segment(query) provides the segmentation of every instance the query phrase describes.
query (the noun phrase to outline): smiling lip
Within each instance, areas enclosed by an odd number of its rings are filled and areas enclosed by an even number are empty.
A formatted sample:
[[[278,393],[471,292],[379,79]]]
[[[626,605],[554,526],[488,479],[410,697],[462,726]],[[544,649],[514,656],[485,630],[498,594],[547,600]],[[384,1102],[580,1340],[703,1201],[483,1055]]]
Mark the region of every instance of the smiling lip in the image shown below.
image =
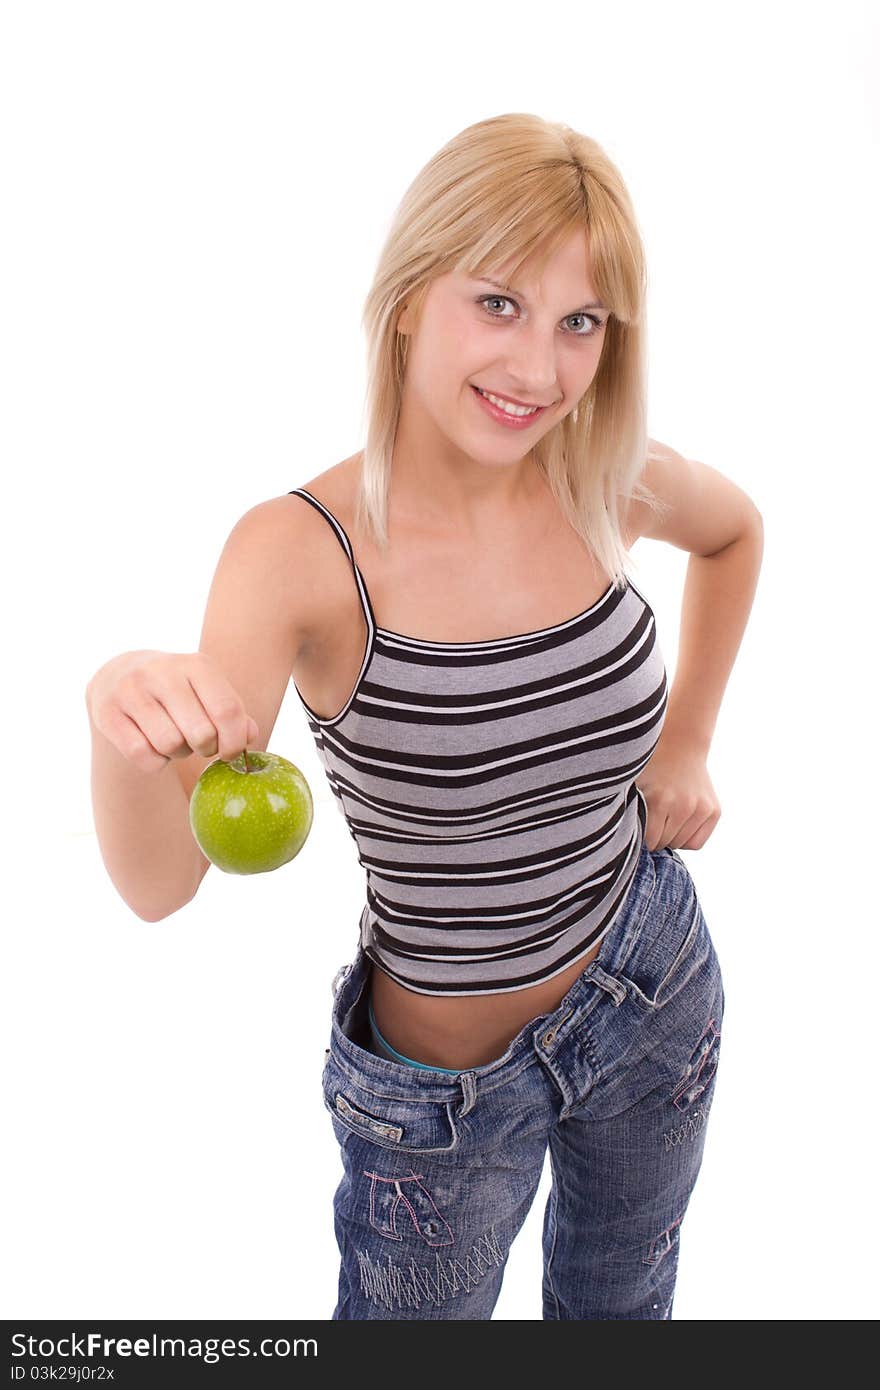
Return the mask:
[[[547,407],[535,402],[526,402],[510,397],[505,394],[493,389],[491,394],[512,404],[526,408],[533,409],[533,408],[546,409]],[[476,388],[483,391],[489,390],[489,388]]]
[[[517,414],[491,401],[482,393],[480,389],[472,385],[471,388],[482,410],[491,418],[503,428],[510,430],[520,430],[531,429],[544,413],[545,407],[535,407],[529,408],[527,413]]]

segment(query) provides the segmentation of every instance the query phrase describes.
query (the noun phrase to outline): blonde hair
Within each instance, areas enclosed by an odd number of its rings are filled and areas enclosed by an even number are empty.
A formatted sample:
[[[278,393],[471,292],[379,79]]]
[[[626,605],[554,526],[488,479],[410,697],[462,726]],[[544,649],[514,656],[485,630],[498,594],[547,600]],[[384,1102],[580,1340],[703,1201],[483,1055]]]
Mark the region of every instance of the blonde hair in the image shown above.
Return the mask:
[[[367,340],[366,438],[357,501],[357,521],[381,548],[388,546],[387,508],[393,448],[399,419],[409,335],[397,332],[397,320],[406,304],[415,324],[432,280],[449,272],[488,273],[510,260],[509,282],[531,263],[538,273],[558,245],[574,230],[583,229],[588,240],[595,289],[610,311],[599,366],[590,387],[575,407],[534,446],[533,454],[564,514],[619,589],[624,586],[627,554],[621,533],[619,499],[634,497],[661,511],[664,505],[639,479],[648,455],[646,383],[645,256],[628,192],[617,169],[596,141],[566,126],[531,114],[513,113],[493,117],[467,127],[440,149],[415,177],[394,214],[364,306],[362,321]]]

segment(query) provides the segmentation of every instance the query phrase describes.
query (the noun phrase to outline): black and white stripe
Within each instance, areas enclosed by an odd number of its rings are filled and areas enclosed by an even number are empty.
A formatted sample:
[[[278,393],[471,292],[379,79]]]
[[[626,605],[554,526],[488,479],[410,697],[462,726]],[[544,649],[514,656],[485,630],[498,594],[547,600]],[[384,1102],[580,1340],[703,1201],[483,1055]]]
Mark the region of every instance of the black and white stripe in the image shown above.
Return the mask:
[[[667,678],[651,608],[630,580],[622,592],[610,587],[587,611],[549,629],[471,644],[427,641],[379,628],[347,535],[335,517],[305,489],[293,490],[326,516],[351,562],[368,627],[367,650],[353,691],[338,715],[324,719],[309,706],[295,685],[331,786],[366,871],[366,903],[360,927],[364,953],[397,981],[422,994],[478,995],[515,990],[549,979],[590,950],[612,925],[634,875],[644,837],[647,807],[634,779],[649,761],[661,731],[667,704]]]

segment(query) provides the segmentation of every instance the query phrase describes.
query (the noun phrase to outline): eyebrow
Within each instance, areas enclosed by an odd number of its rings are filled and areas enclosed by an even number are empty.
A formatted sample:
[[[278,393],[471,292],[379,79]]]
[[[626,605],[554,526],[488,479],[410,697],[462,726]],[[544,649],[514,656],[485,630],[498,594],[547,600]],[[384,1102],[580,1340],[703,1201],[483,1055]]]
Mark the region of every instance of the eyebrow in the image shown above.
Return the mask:
[[[492,286],[503,290],[519,298],[526,298],[521,292],[499,281],[495,281],[485,277],[473,277],[481,283],[488,284]],[[587,309],[597,309],[606,310],[608,306],[598,301],[587,303],[570,312],[577,313]]]

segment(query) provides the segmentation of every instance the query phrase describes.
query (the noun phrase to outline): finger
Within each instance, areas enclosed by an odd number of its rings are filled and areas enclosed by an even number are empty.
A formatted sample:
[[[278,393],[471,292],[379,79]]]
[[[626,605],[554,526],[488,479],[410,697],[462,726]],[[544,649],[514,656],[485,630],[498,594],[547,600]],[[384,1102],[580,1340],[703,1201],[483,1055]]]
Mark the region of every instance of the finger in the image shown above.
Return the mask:
[[[127,760],[140,770],[146,772],[159,772],[168,764],[169,758],[154,746],[136,720],[119,707],[111,706],[101,712],[100,723],[95,721],[99,730]]]
[[[237,693],[220,671],[209,662],[195,664],[188,673],[188,679],[193,693],[208,714],[217,733],[219,756],[225,761],[230,761],[239,755],[247,746],[249,733],[248,715]]]
[[[215,723],[187,678],[165,686],[157,682],[151,695],[157,712],[161,711],[166,740],[164,749],[170,756],[185,757],[194,752],[205,758],[213,758],[219,752],[219,736]],[[177,731],[176,748],[171,741],[170,729]]]
[[[170,688],[165,691],[158,687],[153,691],[143,693],[131,705],[139,725],[153,747],[167,758],[185,758],[195,752],[204,757],[212,757],[216,751],[216,731],[201,705],[191,692],[180,692]]]
[[[669,842],[668,827],[665,817],[661,824],[656,814],[646,822],[645,843],[652,852],[659,852]]]
[[[676,848],[688,848],[695,850],[702,848],[714,829],[718,816],[710,816],[700,819],[691,818],[680,830],[675,838],[676,842]]]

